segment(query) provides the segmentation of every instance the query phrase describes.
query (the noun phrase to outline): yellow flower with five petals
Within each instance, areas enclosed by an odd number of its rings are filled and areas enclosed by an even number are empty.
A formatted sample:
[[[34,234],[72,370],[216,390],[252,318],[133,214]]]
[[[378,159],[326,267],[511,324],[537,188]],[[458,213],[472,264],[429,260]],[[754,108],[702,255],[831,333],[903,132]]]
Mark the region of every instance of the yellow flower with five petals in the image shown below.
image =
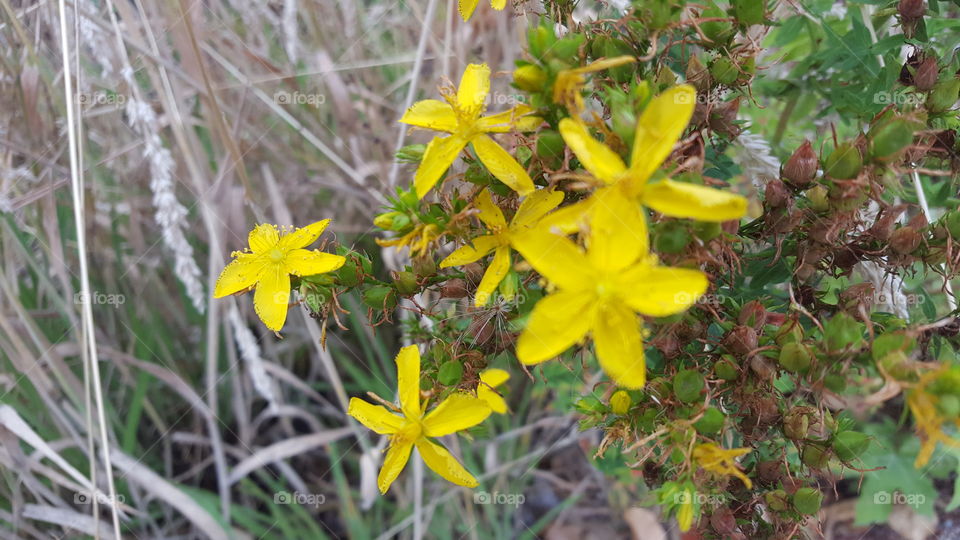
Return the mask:
[[[459,12],[463,20],[466,21],[470,19],[476,8],[480,0],[459,0],[458,7]],[[503,10],[506,4],[506,0],[491,0],[491,6],[496,10]]]
[[[531,107],[522,104],[500,113],[484,117],[485,104],[490,88],[490,68],[485,64],[469,64],[462,77],[457,91],[448,88],[441,91],[446,102],[435,100],[424,100],[416,103],[407,110],[399,122],[414,126],[447,132],[450,136],[433,138],[427,146],[420,165],[415,173],[414,184],[418,197],[423,198],[449,168],[467,144],[471,144],[478,158],[493,176],[521,195],[526,195],[535,189],[533,182],[524,168],[503,148],[490,137],[487,133],[504,133],[515,129],[519,131],[532,131],[543,121],[539,118],[528,115],[534,111]]]
[[[390,441],[383,465],[378,476],[378,488],[384,494],[406,465],[415,446],[428,467],[445,479],[455,484],[472,488],[478,485],[477,480],[442,446],[430,440],[472,427],[482,422],[491,414],[491,410],[485,401],[465,393],[453,393],[427,413],[428,401],[421,402],[420,389],[420,355],[416,345],[401,348],[395,360],[398,372],[398,390],[400,406],[391,411],[381,405],[375,405],[355,397],[350,400],[348,414],[376,433],[390,436]]]
[[[714,473],[722,475],[732,475],[738,477],[748,489],[752,489],[752,481],[739,468],[735,460],[736,458],[751,452],[750,448],[725,449],[713,443],[704,443],[698,445],[693,452],[693,457],[701,468]]]
[[[698,270],[661,266],[649,252],[647,231],[643,219],[638,222],[638,229],[622,232],[623,223],[619,218],[632,203],[620,196],[604,201],[608,212],[595,213],[591,221],[586,252],[581,251],[568,237],[551,234],[541,229],[518,238],[512,244],[531,266],[555,286],[556,290],[539,301],[535,306],[517,344],[518,359],[529,366],[553,358],[585,338],[588,334],[592,335],[598,360],[605,371],[618,385],[632,389],[645,385],[645,362],[643,342],[637,314],[655,317],[665,317],[684,311],[706,291],[708,284],[706,276]]]
[[[747,201],[742,196],[703,186],[666,179],[649,183],[650,178],[670,154],[690,120],[696,101],[696,91],[691,85],[681,85],[672,88],[651,100],[638,120],[629,168],[614,150],[592,137],[583,123],[567,117],[559,122],[559,130],[565,142],[592,176],[604,184],[590,198],[558,210],[544,224],[566,233],[572,233],[584,226],[593,212],[604,211],[604,201],[614,197],[624,197],[651,208],[667,216],[715,222],[741,218],[746,213]],[[638,227],[638,221],[644,218],[641,208],[635,203],[621,217],[627,229]]]
[[[305,248],[317,240],[329,223],[329,219],[316,222],[303,228],[289,229],[279,229],[273,224],[258,224],[248,235],[249,250],[233,252],[234,259],[225,267],[215,284],[214,298],[220,298],[255,288],[254,305],[257,315],[269,329],[279,332],[284,325],[288,310],[291,288],[291,276],[308,276],[335,271],[345,263],[344,257]]]
[[[508,225],[501,210],[493,202],[490,192],[484,188],[474,200],[474,205],[479,211],[478,217],[490,228],[490,234],[480,236],[454,251],[439,264],[441,268],[465,265],[473,262],[494,251],[494,256],[478,286],[474,304],[478,307],[486,305],[494,291],[510,270],[511,264],[511,242],[537,225],[541,218],[559,205],[563,199],[563,193],[550,190],[539,190],[526,197]]]

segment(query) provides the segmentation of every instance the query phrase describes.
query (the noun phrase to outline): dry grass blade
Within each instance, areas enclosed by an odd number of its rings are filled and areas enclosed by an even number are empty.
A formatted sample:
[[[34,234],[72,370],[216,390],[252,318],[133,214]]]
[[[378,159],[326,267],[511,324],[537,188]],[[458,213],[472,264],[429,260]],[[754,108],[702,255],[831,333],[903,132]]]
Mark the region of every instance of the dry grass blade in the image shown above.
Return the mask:
[[[229,478],[230,484],[234,484],[256,470],[275,462],[316,449],[321,446],[330,444],[349,435],[353,432],[353,428],[345,427],[308,435],[287,439],[257,451],[252,455],[239,463],[232,469]]]

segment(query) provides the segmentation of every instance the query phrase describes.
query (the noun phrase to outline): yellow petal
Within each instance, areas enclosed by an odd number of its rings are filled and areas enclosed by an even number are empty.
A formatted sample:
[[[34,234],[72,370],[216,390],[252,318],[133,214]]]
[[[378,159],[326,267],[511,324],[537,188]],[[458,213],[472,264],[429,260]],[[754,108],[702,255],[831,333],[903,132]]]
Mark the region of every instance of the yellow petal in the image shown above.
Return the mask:
[[[465,393],[454,393],[446,398],[423,418],[422,424],[425,435],[431,437],[440,437],[472,427],[484,421],[491,413],[489,406],[484,402],[475,397]]]
[[[474,207],[478,210],[478,217],[490,228],[496,230],[504,228],[507,224],[503,214],[499,207],[494,204],[490,191],[484,188],[477,196],[473,202]]]
[[[583,339],[589,330],[593,317],[592,312],[596,299],[593,295],[577,292],[565,292],[562,291],[548,295],[535,304],[526,327],[518,339],[516,352],[521,363],[528,365],[536,364],[555,357]]]
[[[420,354],[416,345],[409,345],[401,349],[395,359],[398,373],[398,392],[401,409],[406,417],[413,419],[419,418],[421,414],[420,393]]]
[[[543,218],[539,225],[540,228],[550,231],[556,234],[560,233],[565,234],[573,234],[586,227],[595,202],[593,195],[586,199],[570,205],[561,208]]]
[[[696,103],[696,91],[691,85],[681,85],[669,89],[653,99],[646,107],[638,121],[631,157],[631,176],[639,183],[645,183],[650,176],[664,161],[670,154],[689,122]]]
[[[354,397],[350,400],[347,413],[352,417],[368,428],[379,434],[393,434],[400,430],[403,425],[404,419],[388,411],[385,407],[378,405],[374,405],[361,399]]]
[[[503,148],[488,136],[482,134],[474,137],[471,141],[479,159],[492,175],[522,196],[533,192],[535,188],[532,180],[525,169]]]
[[[321,252],[317,250],[295,249],[287,253],[284,259],[284,265],[289,273],[299,276],[308,276],[330,272],[339,269],[346,261],[345,257],[337,255]]]
[[[435,138],[429,142],[423,156],[422,161],[415,174],[414,183],[418,197],[422,199],[430,189],[434,186],[453,163],[466,145],[468,141],[459,135],[454,134],[450,136],[441,138]]]
[[[607,146],[593,138],[583,124],[570,118],[565,118],[560,121],[559,128],[560,133],[566,143],[577,157],[583,166],[596,178],[608,184],[614,183],[626,171],[626,167],[619,155]]]
[[[457,118],[452,106],[448,103],[437,100],[428,99],[416,103],[407,110],[399,122],[406,124],[424,128],[442,131],[451,132],[455,131],[457,127]]]
[[[426,464],[429,468],[448,481],[457,485],[473,488],[477,486],[478,482],[445,448],[426,439],[420,439],[416,444],[418,451]]]
[[[724,191],[699,185],[667,179],[647,185],[642,195],[643,204],[667,216],[685,218],[691,218],[703,221],[717,222],[741,218],[746,214],[747,200],[742,196]]]
[[[511,244],[526,260],[529,264],[548,280],[562,289],[579,290],[591,287],[595,277],[585,254],[568,238],[537,229],[519,235],[511,236]]]
[[[489,65],[485,64],[469,64],[463,74],[460,83],[457,94],[457,106],[461,111],[470,115],[475,118],[481,114],[485,107],[485,103],[490,87],[490,70]]]
[[[325,219],[295,230],[287,234],[281,236],[278,247],[284,250],[299,248],[304,248],[315,242],[324,231],[330,223],[330,219]]]
[[[624,196],[621,189],[610,188],[598,191],[592,198],[596,199],[591,213],[589,243],[587,254],[593,267],[612,273],[617,272],[629,266],[648,252],[648,234],[644,215],[638,204]]]
[[[693,520],[695,508],[692,499],[693,494],[687,490],[686,494],[688,498],[681,505],[677,512],[678,528],[683,532],[687,532],[691,528]]]
[[[623,304],[606,301],[595,313],[595,322],[593,328],[593,336],[598,361],[609,377],[620,386],[631,389],[641,388],[645,383],[645,359],[642,339],[639,327],[640,323],[636,315]]]
[[[684,311],[696,302],[708,287],[708,279],[703,273],[697,270],[663,266],[640,264],[621,274],[618,289],[618,296],[635,311],[648,316],[657,317],[665,317]]]
[[[259,224],[248,234],[248,241],[251,251],[255,253],[260,253],[273,248],[277,245],[279,238],[279,233],[276,226],[271,224]]]
[[[461,16],[464,21],[469,20],[478,4],[479,0],[459,0],[458,9]]]
[[[257,284],[254,296],[254,305],[256,313],[268,328],[274,331],[280,331],[284,325],[288,310],[290,291],[290,277],[283,269],[281,265],[270,264],[263,271]]]
[[[494,388],[502,384],[509,379],[509,373],[504,370],[494,368],[486,370],[480,374],[480,383],[477,389],[477,397],[486,402],[493,412],[499,414],[503,414],[507,412],[507,405],[504,399]]]
[[[540,189],[525,197],[518,209],[511,222],[511,228],[515,230],[521,228],[533,226],[549,212],[557,207],[563,201],[564,195],[562,192],[555,191],[551,189]]]
[[[453,252],[440,263],[440,268],[445,268],[464,265],[474,262],[487,254],[497,247],[500,243],[499,239],[491,235],[485,235],[473,239]]]
[[[479,118],[476,125],[480,130],[485,132],[502,133],[514,130],[522,132],[535,130],[543,121],[543,119],[530,114],[536,109],[524,104],[520,104],[506,111],[492,115]]]
[[[221,298],[253,287],[259,278],[262,271],[267,265],[269,260],[263,257],[248,253],[239,253],[236,259],[228,264],[221,273],[216,283],[214,293],[214,298]]]
[[[500,283],[510,270],[510,247],[502,246],[496,249],[494,257],[484,274],[477,288],[476,292],[474,305],[477,307],[485,306],[489,301],[492,294]]]
[[[502,10],[504,9],[506,4],[506,0],[491,0],[491,4],[494,9],[498,10]]]
[[[606,58],[593,62],[585,66],[574,69],[579,73],[588,73],[595,72],[635,62],[637,60],[633,57],[628,55]]]
[[[378,476],[378,486],[382,494],[386,493],[390,486],[396,479],[407,463],[410,457],[413,446],[413,442],[400,442],[390,446],[385,456],[383,465]]]

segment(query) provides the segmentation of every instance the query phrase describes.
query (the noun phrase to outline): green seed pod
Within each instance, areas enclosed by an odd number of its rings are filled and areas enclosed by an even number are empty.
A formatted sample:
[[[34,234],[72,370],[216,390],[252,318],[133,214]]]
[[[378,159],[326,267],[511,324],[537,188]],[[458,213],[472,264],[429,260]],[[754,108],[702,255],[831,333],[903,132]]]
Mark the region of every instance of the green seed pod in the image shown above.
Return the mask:
[[[764,500],[766,504],[772,511],[779,512],[785,511],[789,506],[789,497],[785,490],[779,489],[778,490],[770,491],[764,494]]]
[[[610,397],[610,406],[611,410],[614,414],[621,415],[625,414],[630,408],[632,404],[632,399],[629,394],[629,393],[623,390],[618,390]]]
[[[826,448],[818,444],[808,443],[803,448],[801,455],[802,462],[809,467],[816,469],[820,469],[826,466],[829,460],[829,455]]]
[[[806,439],[809,433],[811,418],[814,413],[810,407],[792,407],[783,418],[783,431],[785,436],[792,440],[801,440]]]
[[[718,409],[714,407],[710,407],[705,410],[703,415],[698,421],[694,423],[694,428],[702,435],[709,436],[717,434],[722,430],[725,418],[724,414]]]
[[[513,73],[513,81],[517,88],[524,90],[531,93],[537,93],[542,91],[547,79],[547,74],[539,67],[532,64],[528,64],[516,68]]]
[[[689,83],[693,85],[700,93],[710,90],[710,78],[709,71],[696,54],[692,54],[686,67],[685,73],[685,77]]]
[[[721,46],[727,42],[735,33],[733,26],[729,21],[709,21],[700,23],[700,28],[709,43],[706,45],[717,47]],[[727,18],[726,12],[711,1],[709,7],[701,13],[701,18]]]
[[[528,33],[528,44],[531,55],[538,59],[543,60],[546,54],[553,46],[556,41],[556,37],[552,28],[546,24],[541,25],[530,29]]]
[[[391,310],[395,308],[397,304],[397,296],[396,292],[392,287],[384,285],[375,285],[363,291],[362,296],[362,300],[365,305],[373,309],[387,310]]]
[[[793,373],[803,374],[808,373],[812,358],[812,355],[808,348],[801,343],[795,342],[784,344],[780,352],[778,360],[780,365],[785,369]]]
[[[740,74],[736,65],[728,58],[724,56],[720,56],[712,61],[709,68],[709,72],[713,79],[726,86],[731,86],[736,82]]]
[[[677,76],[667,65],[661,65],[656,73],[655,82],[659,88],[667,88],[675,85],[677,81]]]
[[[960,239],[960,211],[953,210],[949,212],[942,218],[943,222],[951,236],[956,239]]]
[[[960,397],[954,395],[949,394],[940,396],[936,406],[942,416],[947,419],[956,419],[960,414]]]
[[[357,264],[352,258],[348,258],[344,265],[334,273],[336,279],[339,284],[348,287],[354,287],[359,284],[361,271]]]
[[[441,384],[449,386],[455,385],[460,381],[463,374],[463,366],[458,360],[449,360],[441,365],[438,371],[438,380]]]
[[[781,347],[789,343],[802,341],[803,337],[803,331],[802,326],[797,319],[792,318],[788,318],[778,329],[774,337],[775,342]]]
[[[437,273],[438,269],[435,259],[431,256],[427,255],[423,255],[412,260],[412,268],[415,274],[420,278],[430,277]]]
[[[889,331],[876,337],[871,346],[871,352],[873,360],[878,361],[893,352],[897,351],[906,352],[912,349],[915,344],[915,339],[905,333],[899,332],[889,332]]]
[[[830,207],[828,196],[828,189],[824,186],[818,184],[808,191],[806,193],[808,199],[813,210],[820,213],[828,211]]]
[[[722,234],[722,225],[718,222],[696,222],[693,226],[693,232],[699,239],[705,242],[709,242]]]
[[[909,358],[905,352],[901,350],[896,350],[890,352],[882,357],[877,363],[880,368],[891,376],[900,379],[909,379],[911,371]]]
[[[402,296],[409,296],[419,292],[420,288],[416,274],[410,271],[401,271],[394,274],[394,285],[398,293]]]
[[[515,270],[511,268],[498,287],[499,292],[503,299],[509,302],[513,300],[517,293],[519,288],[519,277]]]
[[[864,325],[845,312],[840,312],[833,317],[824,324],[824,344],[828,352],[835,353],[844,351],[850,349],[858,349],[862,346],[863,342]]]
[[[604,45],[604,55],[607,59],[625,55],[633,56],[634,53],[631,47],[623,41],[618,39],[610,39]],[[625,83],[630,82],[635,72],[636,66],[631,63],[611,68],[608,71],[611,78],[618,83]]]
[[[324,306],[332,297],[332,290],[328,287],[313,285],[306,282],[301,284],[299,292],[301,298],[308,309],[312,313],[317,314],[321,312]]]
[[[913,130],[905,119],[896,118],[886,122],[872,130],[869,135],[869,147],[871,158],[880,163],[890,163],[898,160],[913,141]]]
[[[734,15],[739,23],[743,26],[747,27],[753,25],[764,23],[766,0],[731,0]]]
[[[960,90],[960,79],[956,79],[953,74],[948,72],[947,78],[936,83],[930,92],[926,101],[926,105],[929,111],[935,113],[940,113],[945,112],[952,108],[957,101]]]
[[[827,176],[837,179],[851,179],[857,177],[862,168],[863,161],[859,149],[851,143],[841,143],[831,153],[824,162],[824,171]]]
[[[578,58],[581,45],[585,42],[586,36],[580,33],[569,33],[555,42],[552,48],[544,53],[555,59],[566,62],[574,62]]]
[[[576,403],[575,408],[582,414],[591,414],[605,411],[605,406],[601,403],[599,399],[591,395],[580,398]]]
[[[714,366],[715,375],[719,378],[726,381],[734,381],[738,379],[740,374],[734,362],[729,359],[725,358],[718,361]]]
[[[686,369],[678,372],[673,379],[673,387],[674,395],[681,401],[685,403],[693,403],[701,399],[701,393],[704,389],[704,380],[701,374],[694,370]]]
[[[669,221],[656,227],[653,241],[656,251],[664,253],[675,254],[680,253],[685,249],[692,239],[685,223],[678,221]]]
[[[842,462],[850,462],[859,458],[867,449],[870,443],[870,438],[864,433],[853,431],[843,431],[836,434],[832,443],[832,447],[835,453]]]
[[[842,376],[838,374],[829,374],[824,379],[824,386],[835,393],[840,394],[845,391],[847,384],[846,379]]]
[[[823,494],[818,490],[814,488],[805,487],[797,490],[793,496],[793,505],[796,510],[802,514],[809,515],[813,515],[818,512],[822,504]]]

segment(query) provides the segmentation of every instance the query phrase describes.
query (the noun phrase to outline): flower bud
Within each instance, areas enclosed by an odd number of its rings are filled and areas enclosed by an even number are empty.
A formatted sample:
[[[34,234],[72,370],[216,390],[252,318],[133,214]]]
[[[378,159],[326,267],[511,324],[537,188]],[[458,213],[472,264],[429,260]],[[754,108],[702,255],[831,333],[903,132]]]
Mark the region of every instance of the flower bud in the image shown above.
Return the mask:
[[[933,88],[937,81],[939,76],[939,67],[936,56],[932,53],[927,53],[924,58],[917,67],[916,72],[913,78],[913,83],[917,90],[925,92]]]
[[[858,148],[851,143],[840,143],[826,159],[824,163],[824,170],[826,175],[832,178],[839,179],[851,179],[857,177],[861,170],[862,166],[862,157]]]
[[[632,398],[625,390],[617,390],[611,397],[609,401],[610,407],[614,414],[621,415],[625,414],[630,408],[632,404]]]
[[[815,408],[807,406],[795,406],[788,411],[783,420],[783,431],[786,436],[792,440],[805,440],[809,435],[811,430],[818,431],[821,429],[821,423]]]
[[[739,371],[733,361],[727,358],[723,358],[714,364],[714,370],[716,377],[726,381],[736,381],[739,377]]]
[[[881,124],[870,131],[869,136],[869,148],[871,157],[876,161],[883,163],[890,163],[899,159],[907,148],[913,141],[913,130],[904,118],[895,118]]]
[[[784,208],[788,206],[791,200],[792,196],[790,191],[782,181],[778,180],[770,180],[765,187],[765,201],[768,208]]]
[[[825,186],[818,184],[808,191],[806,194],[812,209],[816,212],[826,212],[829,208],[828,190]]]
[[[740,325],[733,328],[723,340],[723,346],[729,351],[735,355],[742,357],[746,356],[758,348],[758,336],[756,331],[752,327]]]
[[[739,23],[743,26],[747,27],[753,25],[760,24],[764,22],[766,0],[732,0],[733,13]]]
[[[709,68],[709,73],[717,82],[726,86],[731,86],[736,82],[740,74],[739,70],[732,60],[725,56],[720,56],[712,61]]]
[[[444,283],[444,284],[441,288],[441,297],[443,298],[458,299],[466,297],[468,293],[466,282],[462,279],[452,279]]]
[[[687,82],[694,86],[700,94],[710,89],[710,78],[708,70],[696,54],[692,54],[686,66],[685,75]]]
[[[409,296],[414,294],[419,291],[420,287],[416,275],[410,271],[394,272],[393,279],[394,285],[398,293],[403,296]]]
[[[864,433],[853,431],[843,431],[835,435],[832,445],[833,450],[839,459],[844,462],[850,462],[859,458],[867,449],[870,443],[870,438]]]
[[[511,268],[498,286],[498,290],[503,299],[509,302],[513,300],[516,295],[519,288],[519,275]]]
[[[546,73],[537,65],[529,64],[518,67],[513,71],[513,78],[514,84],[520,89],[532,93],[541,92],[547,79]]]
[[[411,262],[411,265],[414,272],[419,278],[430,277],[437,273],[438,268],[435,260],[432,256],[426,255],[414,258]]]
[[[362,296],[362,300],[365,305],[373,309],[387,310],[391,310],[395,308],[397,304],[397,296],[396,292],[392,287],[384,285],[375,285],[363,291]]]
[[[809,515],[816,514],[820,509],[822,503],[823,495],[818,489],[807,487],[797,489],[793,496],[793,505],[796,510],[802,514]]]
[[[395,220],[397,216],[404,215],[400,212],[392,211],[384,213],[378,215],[374,218],[373,223],[375,226],[385,230],[391,230]]]
[[[803,338],[803,331],[802,326],[796,318],[787,318],[784,322],[778,329],[773,340],[781,347],[788,343],[801,341]]]
[[[764,500],[769,509],[776,512],[784,512],[789,506],[789,497],[785,490],[780,489],[771,491],[764,494]]]
[[[829,455],[825,447],[814,443],[808,443],[803,448],[801,455],[801,461],[806,465],[814,469],[821,469],[826,466],[829,460]]]
[[[675,396],[681,401],[685,403],[692,403],[700,400],[702,392],[704,388],[704,381],[702,376],[699,372],[689,369],[679,371],[674,377],[673,382],[673,391]]]
[[[921,244],[922,238],[921,234],[913,227],[907,225],[895,230],[891,235],[889,241],[889,245],[892,251],[899,254],[904,255],[914,252]]]
[[[801,188],[808,186],[814,180],[819,164],[818,159],[809,140],[805,140],[790,157],[784,165],[781,176],[794,185]]]
[[[845,312],[840,312],[824,323],[824,344],[828,352],[836,353],[851,349],[859,349],[863,343],[863,339],[864,325]]]
[[[715,435],[722,430],[725,418],[724,414],[718,409],[714,407],[708,407],[704,412],[703,416],[693,425],[696,431],[702,435],[709,436]]]
[[[766,309],[760,301],[756,300],[752,300],[742,306],[738,315],[738,323],[742,325],[749,326],[758,330],[763,327],[766,322]]]
[[[551,130],[544,130],[539,133],[537,137],[536,150],[536,155],[545,161],[551,167],[558,168],[562,165],[565,149],[565,144],[562,138],[558,132]]]
[[[922,18],[925,12],[925,0],[900,0],[898,4],[898,12],[903,21],[912,21]]]
[[[953,74],[948,73],[946,78],[937,82],[931,90],[926,101],[927,108],[932,112],[937,113],[942,113],[952,108],[957,101],[960,90],[960,79],[956,79]]]
[[[808,348],[801,343],[795,342],[784,344],[781,350],[778,359],[779,364],[788,371],[795,373],[805,374],[809,369],[812,359],[812,355]]]

